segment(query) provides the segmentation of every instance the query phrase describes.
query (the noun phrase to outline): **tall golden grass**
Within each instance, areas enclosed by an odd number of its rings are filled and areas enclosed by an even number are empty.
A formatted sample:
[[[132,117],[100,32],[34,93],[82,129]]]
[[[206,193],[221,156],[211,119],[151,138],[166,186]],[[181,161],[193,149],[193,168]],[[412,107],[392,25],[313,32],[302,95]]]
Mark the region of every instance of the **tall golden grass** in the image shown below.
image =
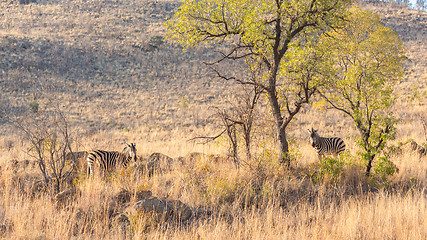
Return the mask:
[[[213,80],[201,62],[214,59],[213,49],[201,48],[183,53],[179,47],[167,42],[156,50],[147,49],[147,45],[153,37],[165,35],[162,22],[170,16],[179,4],[173,1],[73,1],[48,0],[26,5],[0,1],[0,69],[0,110],[25,115],[30,101],[38,101],[41,111],[49,111],[50,99],[60,105],[70,123],[74,151],[89,151],[94,149],[121,150],[124,142],[135,142],[141,159],[154,152],[166,154],[177,162],[173,168],[150,177],[138,172],[136,165],[109,178],[87,179],[84,171],[80,171],[72,184],[78,194],[67,203],[57,203],[51,189],[34,189],[32,183],[41,177],[37,164],[14,166],[14,161],[33,160],[27,153],[29,144],[19,132],[0,118],[0,239],[119,239],[124,237],[141,239],[427,239],[427,159],[406,148],[402,154],[390,156],[400,171],[385,179],[375,176],[366,179],[357,159],[356,130],[349,119],[336,112],[305,107],[289,128],[293,160],[291,170],[282,169],[275,160],[275,146],[268,117],[268,109],[261,107],[254,135],[253,149],[255,158],[237,169],[227,157],[228,149],[226,139],[222,138],[204,146],[188,139],[198,136],[213,136],[219,132],[217,122],[212,118],[213,106],[226,108],[236,87]],[[396,145],[411,138],[420,144],[427,141],[420,119],[425,118],[427,102],[426,41],[420,30],[416,35],[399,25],[400,18],[417,27],[426,25],[420,19],[427,13],[366,5],[365,7],[378,12],[383,20],[402,33],[408,51],[407,76],[396,88],[397,98],[394,114],[400,121],[397,126],[397,139],[390,143]],[[180,200],[193,210],[193,218],[184,222],[158,222],[147,216],[128,216],[131,224],[124,234],[117,219],[127,206],[119,204],[115,196],[124,189],[133,193],[147,189],[155,196],[170,200]],[[312,126],[319,129],[322,136],[340,136],[345,140],[348,153],[357,161],[345,166],[337,176],[323,175],[314,150],[309,144],[306,129]],[[187,154],[193,152],[203,153],[191,159]]]
[[[314,182],[309,173],[315,168],[305,165],[291,171],[266,169],[255,171],[246,168],[236,169],[230,161],[214,162],[208,157],[201,157],[165,173],[153,176],[120,174],[108,179],[99,178],[87,179],[81,174],[75,185],[79,194],[64,206],[56,203],[49,192],[33,195],[24,187],[17,186],[16,177],[24,177],[37,171],[37,168],[27,168],[25,172],[3,165],[0,181],[1,192],[0,212],[1,238],[34,239],[65,239],[69,238],[88,239],[116,239],[125,237],[114,220],[116,215],[111,213],[121,207],[114,198],[123,188],[129,191],[150,190],[154,196],[173,200],[178,198],[193,209],[195,217],[183,223],[163,222],[154,223],[149,219],[138,218],[131,220],[131,226],[127,236],[135,238],[160,239],[296,239],[424,239],[427,235],[427,220],[426,158],[421,158],[411,153],[404,153],[397,164],[400,170],[387,184],[373,182],[365,177],[362,169],[355,167],[345,168],[338,182],[325,180]],[[208,213],[201,209],[210,209]]]

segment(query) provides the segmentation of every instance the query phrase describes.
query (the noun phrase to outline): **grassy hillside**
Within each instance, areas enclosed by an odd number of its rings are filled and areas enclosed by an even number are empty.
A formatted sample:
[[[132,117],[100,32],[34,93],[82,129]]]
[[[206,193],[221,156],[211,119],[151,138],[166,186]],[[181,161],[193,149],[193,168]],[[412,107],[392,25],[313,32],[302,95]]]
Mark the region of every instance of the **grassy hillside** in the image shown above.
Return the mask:
[[[230,92],[234,91],[232,84],[214,78],[212,73],[202,62],[214,61],[216,55],[214,49],[201,47],[184,52],[180,47],[163,39],[165,35],[164,21],[170,18],[180,2],[164,1],[151,2],[147,1],[85,1],[72,3],[65,1],[42,1],[31,4],[24,5],[3,1],[0,19],[0,67],[0,87],[3,93],[0,99],[6,112],[20,114],[24,113],[30,102],[35,101],[39,103],[41,110],[47,106],[46,98],[55,99],[69,115],[70,122],[84,135],[90,135],[96,132],[127,129],[141,133],[146,128],[170,129],[207,126],[212,122],[209,117],[214,112],[209,106],[225,107]],[[424,33],[426,28],[426,13],[407,9],[369,5],[367,7],[379,13],[383,22],[399,33],[408,50],[407,73],[404,81],[398,85],[400,100],[397,110],[404,120],[419,125],[415,116],[421,114],[419,107],[423,108],[426,103],[426,37]],[[322,120],[309,123],[323,129]],[[408,109],[407,104],[411,104],[410,111],[400,112],[400,108]],[[229,71],[240,71],[238,67]],[[181,107],[184,101],[188,107]],[[420,139],[422,135],[411,136]],[[304,113],[300,118],[305,119]],[[322,118],[317,115],[314,119]]]
[[[228,147],[224,137],[206,146],[187,140],[196,136],[218,134],[219,121],[212,116],[218,108],[228,108],[240,90],[235,84],[217,79],[204,63],[218,58],[215,47],[201,47],[185,51],[175,43],[165,39],[164,22],[171,17],[180,5],[178,1],[41,0],[28,4],[21,4],[16,0],[0,0],[0,238],[31,239],[97,239],[102,238],[197,239],[425,239],[427,226],[427,157],[418,155],[406,143],[401,153],[390,157],[400,171],[385,180],[380,174],[367,179],[357,162],[355,137],[357,133],[349,120],[335,111],[319,110],[306,106],[293,122],[289,132],[294,160],[292,170],[282,169],[276,160],[268,110],[263,103],[259,110],[254,142],[256,158],[237,169],[227,157]],[[73,189],[71,193],[58,196],[50,187],[40,186],[41,175],[38,165],[29,154],[29,140],[7,119],[30,118],[36,105],[39,113],[54,117],[58,108],[65,114],[73,141],[72,148],[76,151],[88,151],[94,149],[121,150],[125,142],[136,142],[139,160],[129,168],[106,178],[87,179],[84,163],[71,177],[62,183],[62,189]],[[405,77],[396,87],[397,101],[394,111],[399,120],[395,145],[412,139],[419,143],[427,142],[427,130],[423,128],[421,118],[427,119],[427,13],[389,5],[360,3],[362,7],[378,13],[383,23],[398,33],[406,48]],[[350,155],[345,158],[350,164],[340,167],[319,164],[313,148],[309,145],[307,129],[312,126],[319,129],[321,134],[341,136],[345,139]],[[182,220],[178,206],[160,216],[142,213],[135,209],[137,203],[154,197],[166,201],[181,201],[192,213],[190,219]],[[158,151],[173,158],[160,163],[154,174],[146,170],[155,165],[147,156]],[[241,66],[236,62],[228,71],[241,72]]]
[[[427,58],[426,54],[427,48],[427,38],[426,34],[427,26],[427,16],[426,12],[404,8],[397,5],[383,4],[370,4],[363,7],[378,14],[380,17],[383,24],[397,32],[407,50],[406,53],[407,58],[406,65],[406,76],[405,81],[398,85],[400,94],[413,96],[415,93],[415,88],[419,93],[422,101],[426,99],[427,72]]]

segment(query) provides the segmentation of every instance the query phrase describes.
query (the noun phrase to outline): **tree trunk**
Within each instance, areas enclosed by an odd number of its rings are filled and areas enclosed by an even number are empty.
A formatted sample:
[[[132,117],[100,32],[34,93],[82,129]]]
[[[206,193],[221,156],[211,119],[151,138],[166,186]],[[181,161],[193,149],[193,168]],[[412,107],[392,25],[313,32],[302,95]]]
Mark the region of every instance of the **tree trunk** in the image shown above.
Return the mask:
[[[283,127],[283,118],[281,114],[281,111],[277,96],[276,95],[275,86],[274,86],[268,90],[268,94],[270,105],[272,109],[273,116],[275,120],[276,128],[276,134],[279,148],[279,152],[280,156],[279,155],[280,163],[282,164],[286,164],[287,167],[291,166],[290,165],[290,160],[288,152],[289,149],[286,134],[286,129],[284,125]]]
[[[368,163],[366,169],[366,176],[370,176],[370,172],[372,167],[372,163],[375,156],[375,155],[373,156],[369,156]]]
[[[248,139],[248,136],[245,140],[246,150],[246,157],[247,161],[250,161],[251,160],[251,156],[250,143],[250,139]]]
[[[43,175],[45,182],[46,185],[49,184],[50,180],[48,176],[47,177],[46,168],[44,161],[40,158],[38,161],[39,165],[39,168]]]
[[[290,166],[289,149],[288,143],[287,141],[285,128],[278,126],[278,131],[277,129],[278,135],[278,139],[280,154],[280,163],[282,164],[286,164],[287,168],[288,167]]]

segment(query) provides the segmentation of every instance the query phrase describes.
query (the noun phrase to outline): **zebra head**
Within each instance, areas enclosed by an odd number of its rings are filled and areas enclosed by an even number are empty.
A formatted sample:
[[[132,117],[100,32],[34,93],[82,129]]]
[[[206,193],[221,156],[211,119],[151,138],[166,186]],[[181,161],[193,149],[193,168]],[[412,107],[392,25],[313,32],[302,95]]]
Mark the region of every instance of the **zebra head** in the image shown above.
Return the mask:
[[[310,131],[310,129],[307,129],[310,135],[310,144],[314,147],[318,145],[319,145],[319,139],[320,137],[316,130],[313,127]]]
[[[126,156],[130,158],[134,161],[136,161],[137,155],[136,144],[132,143],[130,144],[126,144],[126,146],[123,150],[123,154],[127,155]]]

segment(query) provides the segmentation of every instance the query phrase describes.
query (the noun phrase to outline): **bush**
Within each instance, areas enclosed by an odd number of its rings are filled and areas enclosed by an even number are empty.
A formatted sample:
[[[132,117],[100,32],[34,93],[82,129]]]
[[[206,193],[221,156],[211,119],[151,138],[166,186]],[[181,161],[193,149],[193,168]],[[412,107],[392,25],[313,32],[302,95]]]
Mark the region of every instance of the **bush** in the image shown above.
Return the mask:
[[[320,183],[327,179],[331,180],[336,183],[346,178],[346,169],[351,169],[355,166],[359,166],[359,160],[353,156],[347,151],[346,151],[338,157],[333,157],[329,156],[323,158],[321,162],[316,165],[315,168],[310,171],[310,175],[315,183]]]
[[[375,174],[380,177],[383,181],[386,181],[389,176],[393,176],[398,170],[396,166],[393,162],[389,160],[389,158],[385,156],[378,158],[377,162],[375,166]]]
[[[39,103],[34,100],[29,103],[30,108],[33,113],[37,113],[39,109]]]
[[[331,157],[326,157],[321,160],[319,167],[320,169],[320,174],[319,174],[321,178],[328,177],[334,181],[338,181],[343,172],[344,166],[346,165],[345,162],[340,159],[338,159]]]
[[[164,37],[159,35],[156,35],[152,37],[151,38],[148,44],[153,47],[158,48],[160,48],[161,45],[164,44]]]

